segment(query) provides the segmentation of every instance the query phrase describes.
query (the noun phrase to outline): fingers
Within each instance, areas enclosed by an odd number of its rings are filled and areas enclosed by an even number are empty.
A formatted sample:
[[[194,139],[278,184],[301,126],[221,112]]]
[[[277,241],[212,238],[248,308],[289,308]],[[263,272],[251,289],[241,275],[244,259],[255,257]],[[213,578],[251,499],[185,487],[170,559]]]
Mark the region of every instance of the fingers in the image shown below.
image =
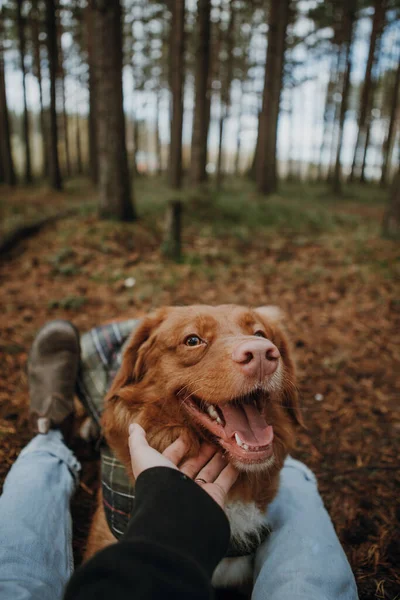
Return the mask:
[[[211,459],[204,467],[200,469],[196,476],[196,479],[202,479],[206,482],[214,482],[224,468],[226,467],[227,463],[226,459],[219,453],[216,453]]]
[[[163,455],[177,466],[181,462],[188,450],[187,442],[185,440],[181,435],[169,446],[164,450]]]
[[[204,465],[206,465],[211,458],[216,452],[215,447],[208,444],[203,444],[200,449],[199,454],[195,457],[191,458],[186,461],[184,461],[180,467],[181,472],[193,479],[197,475]]]
[[[140,448],[141,447],[148,447],[148,443],[146,438],[146,434],[143,428],[139,424],[135,423],[129,425],[129,445],[131,452]]]
[[[215,479],[214,484],[218,485],[222,489],[225,494],[229,491],[237,479],[238,477],[238,473],[234,467],[230,462],[220,473],[219,476]]]

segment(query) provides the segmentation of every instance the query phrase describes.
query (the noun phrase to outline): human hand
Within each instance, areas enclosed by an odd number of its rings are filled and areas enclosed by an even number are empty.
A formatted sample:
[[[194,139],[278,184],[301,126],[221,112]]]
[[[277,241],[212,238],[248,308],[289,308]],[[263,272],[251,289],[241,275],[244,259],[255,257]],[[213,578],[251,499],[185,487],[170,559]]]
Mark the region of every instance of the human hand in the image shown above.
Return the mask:
[[[139,424],[130,424],[129,429],[129,446],[133,473],[136,479],[144,470],[152,467],[163,466],[179,470],[192,479],[206,491],[213,500],[217,502],[221,508],[224,508],[225,498],[237,478],[238,474],[232,465],[210,444],[202,444],[199,454],[195,457],[184,460],[188,447],[185,439],[181,436],[165,449],[162,455],[148,444],[145,431]]]

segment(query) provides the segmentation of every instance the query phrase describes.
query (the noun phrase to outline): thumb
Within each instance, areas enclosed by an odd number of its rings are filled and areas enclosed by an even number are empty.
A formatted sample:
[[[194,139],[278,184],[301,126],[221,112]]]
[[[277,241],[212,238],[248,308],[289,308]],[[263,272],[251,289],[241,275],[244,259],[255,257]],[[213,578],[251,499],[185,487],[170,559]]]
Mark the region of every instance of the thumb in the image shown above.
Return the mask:
[[[129,446],[131,451],[136,450],[140,448],[144,448],[148,447],[148,443],[146,437],[146,432],[139,424],[135,423],[129,425]]]

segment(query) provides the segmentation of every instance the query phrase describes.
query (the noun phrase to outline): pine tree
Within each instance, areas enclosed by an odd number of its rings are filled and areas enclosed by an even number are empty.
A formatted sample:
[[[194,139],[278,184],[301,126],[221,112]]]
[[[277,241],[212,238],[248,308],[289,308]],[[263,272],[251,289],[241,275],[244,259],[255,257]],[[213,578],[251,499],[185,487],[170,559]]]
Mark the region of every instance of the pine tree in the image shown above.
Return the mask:
[[[131,221],[137,217],[131,199],[131,189],[126,146],[125,120],[123,108],[122,83],[122,40],[121,5],[119,0],[91,0],[90,6],[93,20],[93,61],[95,74],[96,98],[96,116],[99,180],[99,213],[102,218],[112,218],[124,221]]]
[[[277,138],[277,129],[280,99],[282,84],[286,31],[289,18],[289,8],[290,0],[282,0],[278,2],[271,0],[270,5],[268,40],[262,109],[259,118],[256,175],[258,190],[264,194],[273,193],[277,187],[277,167],[276,160]]]
[[[172,18],[170,36],[170,81],[172,96],[172,110],[171,131],[169,179],[171,187],[176,188],[180,188],[182,184],[182,137],[183,115],[183,97],[184,75],[185,9],[185,0],[175,0],[172,4]]]

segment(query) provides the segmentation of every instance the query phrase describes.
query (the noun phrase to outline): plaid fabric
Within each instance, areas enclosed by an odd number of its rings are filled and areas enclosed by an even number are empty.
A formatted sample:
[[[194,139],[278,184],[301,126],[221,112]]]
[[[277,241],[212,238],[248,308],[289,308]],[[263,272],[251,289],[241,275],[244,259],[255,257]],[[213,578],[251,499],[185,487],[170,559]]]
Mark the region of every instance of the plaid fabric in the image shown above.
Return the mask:
[[[123,351],[129,340],[131,334],[139,324],[139,320],[119,321],[95,328],[81,336],[81,362],[78,376],[76,392],[92,419],[101,431],[100,421],[104,406],[104,398],[121,364]],[[134,501],[133,486],[125,471],[124,467],[107,446],[102,443],[101,450],[101,477],[104,507],[109,527],[118,540],[127,528]]]
[[[77,383],[76,392],[90,416],[99,428],[99,434],[101,430],[100,421],[104,406],[104,398],[122,362],[122,355],[132,333],[137,327],[141,320],[129,320],[107,324],[93,329],[81,336],[81,361]],[[134,487],[126,473],[125,468],[106,445],[102,443],[101,450],[101,475],[104,509],[108,524],[114,536],[118,539],[124,534],[128,525],[134,502]],[[261,532],[248,538],[245,549],[231,540],[226,557],[236,557],[253,554],[261,542],[267,537],[269,531],[266,526]]]

